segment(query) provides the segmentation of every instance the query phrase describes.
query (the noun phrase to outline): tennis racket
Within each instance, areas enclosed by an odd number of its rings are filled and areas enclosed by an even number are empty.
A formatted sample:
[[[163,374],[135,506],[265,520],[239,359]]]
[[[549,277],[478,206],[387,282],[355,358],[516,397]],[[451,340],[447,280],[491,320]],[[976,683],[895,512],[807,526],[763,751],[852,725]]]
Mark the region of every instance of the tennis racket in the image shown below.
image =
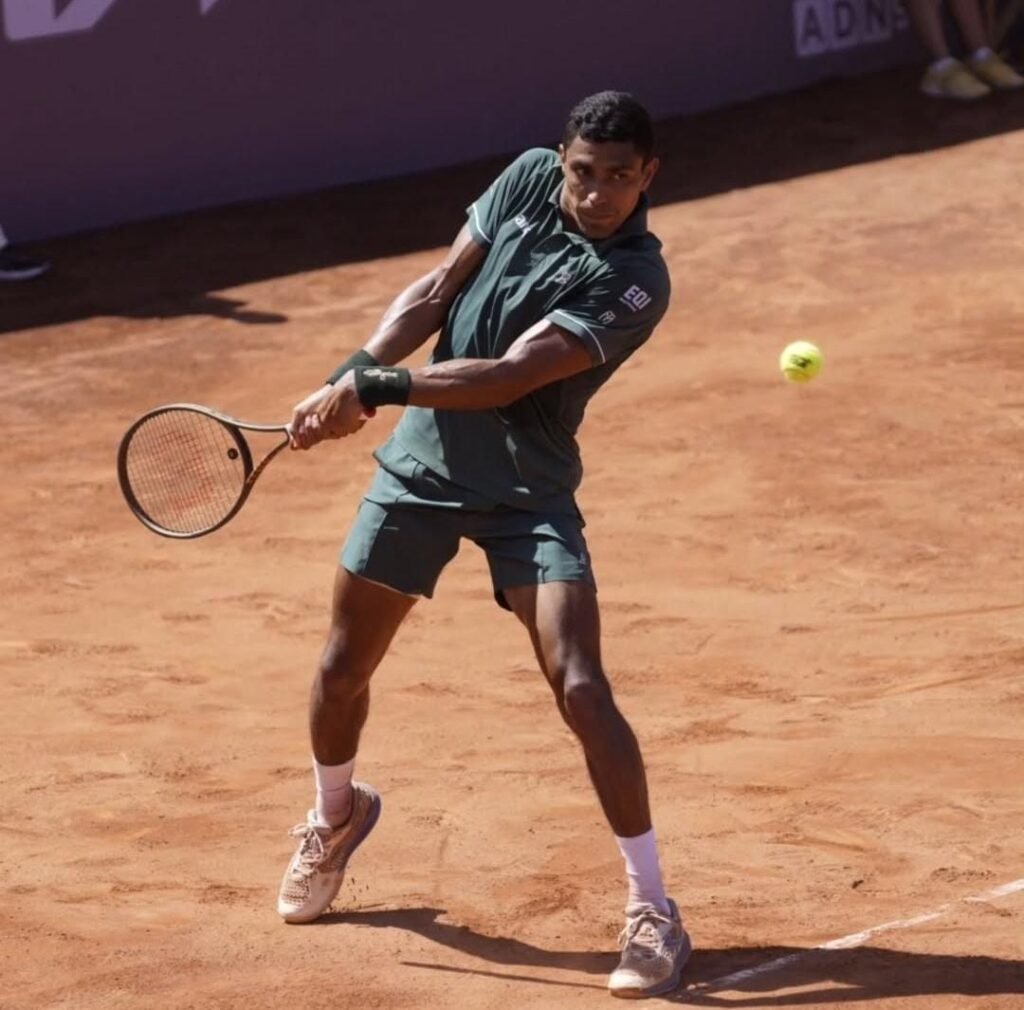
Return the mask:
[[[226,524],[241,509],[261,473],[275,456],[289,444],[289,426],[246,423],[200,405],[180,403],[157,407],[137,419],[122,437],[117,456],[118,480],[131,512],[150,530],[165,537],[188,539],[209,534]],[[282,439],[254,466],[253,454],[242,431],[280,434]]]

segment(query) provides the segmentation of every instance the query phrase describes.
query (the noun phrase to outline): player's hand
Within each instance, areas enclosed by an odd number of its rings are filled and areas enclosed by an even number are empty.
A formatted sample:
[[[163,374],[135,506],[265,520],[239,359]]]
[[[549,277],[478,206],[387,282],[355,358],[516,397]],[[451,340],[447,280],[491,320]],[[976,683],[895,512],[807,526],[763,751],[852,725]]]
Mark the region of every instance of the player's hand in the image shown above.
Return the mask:
[[[345,437],[360,430],[366,422],[368,416],[355,392],[354,382],[351,376],[345,376],[333,385],[326,385],[307,397],[294,408],[290,428],[291,448],[307,450],[325,439],[335,439]]]

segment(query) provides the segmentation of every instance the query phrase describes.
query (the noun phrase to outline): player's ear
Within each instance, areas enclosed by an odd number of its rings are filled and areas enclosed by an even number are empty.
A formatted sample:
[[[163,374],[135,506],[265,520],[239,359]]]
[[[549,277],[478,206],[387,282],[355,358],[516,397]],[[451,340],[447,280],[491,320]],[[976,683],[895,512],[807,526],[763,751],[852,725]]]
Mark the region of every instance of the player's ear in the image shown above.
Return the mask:
[[[652,157],[643,168],[642,183],[641,185],[642,191],[646,191],[653,180],[660,166],[660,159],[657,157]]]

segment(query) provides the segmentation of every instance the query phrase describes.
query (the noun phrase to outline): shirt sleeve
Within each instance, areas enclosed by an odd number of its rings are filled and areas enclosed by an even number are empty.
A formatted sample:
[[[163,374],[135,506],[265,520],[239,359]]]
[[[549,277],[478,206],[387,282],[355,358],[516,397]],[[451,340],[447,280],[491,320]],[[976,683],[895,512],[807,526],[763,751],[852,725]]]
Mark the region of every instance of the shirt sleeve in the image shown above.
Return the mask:
[[[657,273],[650,269],[637,272],[633,277],[627,268],[601,279],[548,312],[545,318],[550,322],[574,334],[586,346],[595,367],[624,358],[646,341],[667,310],[670,294],[670,283],[667,273]]]
[[[538,169],[550,167],[554,152],[548,149],[536,148],[527,151],[512,162],[480,197],[467,208],[467,221],[474,240],[480,245],[486,247],[492,245],[499,229],[504,222],[515,216],[525,204],[531,190],[531,183],[536,177]]]

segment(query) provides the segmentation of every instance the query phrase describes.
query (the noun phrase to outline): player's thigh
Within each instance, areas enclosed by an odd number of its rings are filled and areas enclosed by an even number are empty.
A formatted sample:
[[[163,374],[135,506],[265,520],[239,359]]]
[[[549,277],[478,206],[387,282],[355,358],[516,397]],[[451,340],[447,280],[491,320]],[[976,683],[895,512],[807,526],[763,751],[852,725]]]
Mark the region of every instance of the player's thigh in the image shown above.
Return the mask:
[[[323,671],[333,673],[344,673],[359,679],[368,679],[384,656],[395,634],[418,598],[361,577],[339,566],[336,572],[332,600],[331,626],[321,660]]]
[[[540,666],[558,696],[564,693],[566,681],[600,683],[605,681],[601,658],[600,639],[600,618],[596,592],[593,582],[576,580],[540,583],[536,585],[511,587],[504,590],[504,595],[510,607],[528,631]]]

